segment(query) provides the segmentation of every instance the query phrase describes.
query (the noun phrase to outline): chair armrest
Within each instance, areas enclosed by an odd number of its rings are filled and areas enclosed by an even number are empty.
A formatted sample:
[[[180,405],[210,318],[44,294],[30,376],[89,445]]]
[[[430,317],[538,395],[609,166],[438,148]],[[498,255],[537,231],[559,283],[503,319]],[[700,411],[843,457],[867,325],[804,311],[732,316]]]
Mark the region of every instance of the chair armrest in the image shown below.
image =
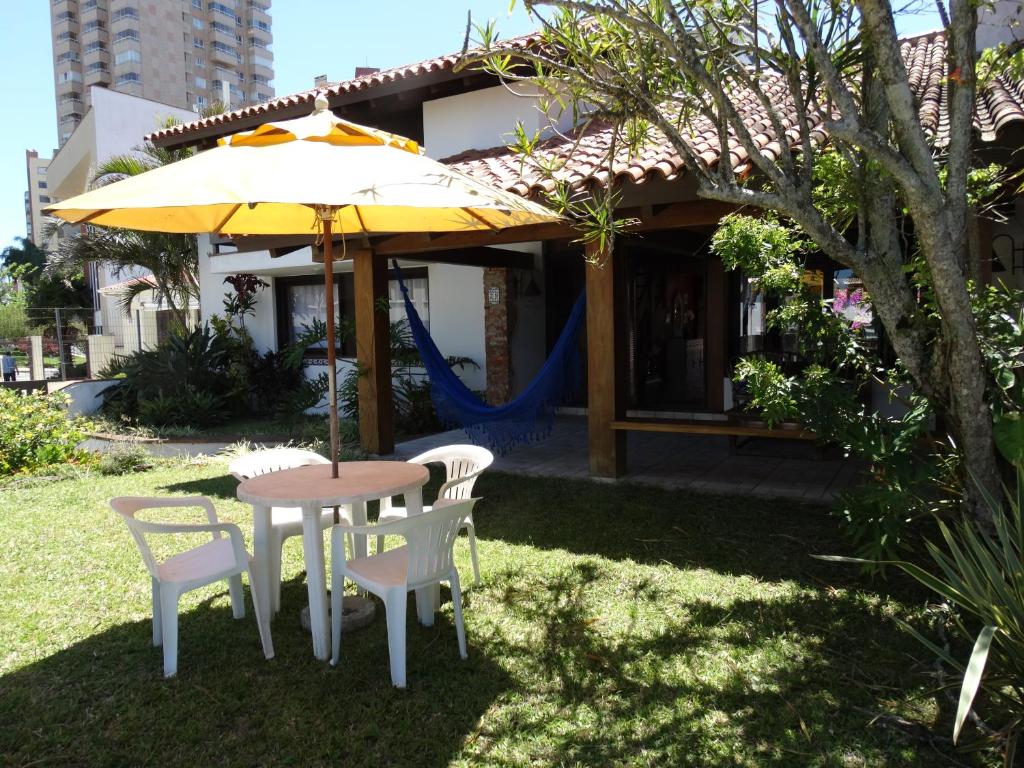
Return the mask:
[[[203,523],[165,523],[135,520],[133,524],[139,532],[159,534],[196,533],[210,532],[214,539],[218,539],[221,533],[227,533],[231,541],[236,557],[241,564],[246,564],[248,557],[248,552],[245,547],[244,537],[240,528],[234,523],[223,522],[202,524]]]
[[[123,514],[122,506],[129,508],[132,518],[137,511],[145,509],[203,507],[210,524],[218,523],[216,511],[212,502],[209,498],[202,496],[185,496],[183,497],[123,497],[116,499],[111,502],[115,509]]]

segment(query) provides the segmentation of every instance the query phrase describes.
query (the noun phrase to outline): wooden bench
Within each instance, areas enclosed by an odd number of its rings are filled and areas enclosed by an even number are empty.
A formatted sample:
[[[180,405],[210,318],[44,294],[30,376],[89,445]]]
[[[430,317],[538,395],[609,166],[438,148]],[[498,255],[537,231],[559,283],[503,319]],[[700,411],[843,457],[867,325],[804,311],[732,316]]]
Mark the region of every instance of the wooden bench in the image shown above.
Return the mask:
[[[738,438],[745,438],[744,443],[755,438],[767,438],[812,441],[817,439],[815,434],[795,423],[787,422],[773,428],[752,418],[730,416],[725,419],[646,419],[630,418],[614,421],[610,424],[613,430],[725,436],[729,438],[730,452],[739,447]]]

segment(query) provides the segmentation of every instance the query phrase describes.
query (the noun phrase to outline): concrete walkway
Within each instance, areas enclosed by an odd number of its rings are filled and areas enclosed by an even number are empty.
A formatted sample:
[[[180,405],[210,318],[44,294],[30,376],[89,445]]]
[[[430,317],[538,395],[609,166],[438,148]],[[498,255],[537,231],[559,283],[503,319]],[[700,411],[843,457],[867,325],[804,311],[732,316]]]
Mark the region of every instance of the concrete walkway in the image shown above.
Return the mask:
[[[791,498],[828,504],[856,480],[859,470],[853,462],[827,454],[821,459],[813,445],[800,441],[773,439],[755,439],[730,455],[727,437],[630,432],[627,438],[628,474],[617,482],[633,482],[673,489],[694,489],[706,492]],[[517,448],[507,455],[496,457],[494,469],[530,476],[589,478],[586,419],[578,417],[560,417],[556,421],[552,435],[545,441]],[[396,446],[395,458],[408,459],[431,448],[443,445],[469,442],[463,430],[451,431],[407,441]]]

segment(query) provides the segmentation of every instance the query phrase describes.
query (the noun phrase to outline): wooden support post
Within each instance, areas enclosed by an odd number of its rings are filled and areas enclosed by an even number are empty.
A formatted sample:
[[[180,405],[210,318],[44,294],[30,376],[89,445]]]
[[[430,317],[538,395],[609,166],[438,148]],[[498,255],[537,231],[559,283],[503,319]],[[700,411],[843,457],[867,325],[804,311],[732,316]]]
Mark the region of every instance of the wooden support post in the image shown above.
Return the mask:
[[[596,243],[587,243],[586,281],[587,305],[588,422],[590,470],[594,476],[616,478],[626,472],[626,433],[612,429],[612,422],[625,417],[624,331],[618,297],[621,291],[621,254],[601,250]]]
[[[373,251],[362,249],[353,252],[357,360],[361,371],[358,382],[360,442],[363,450],[369,453],[382,455],[392,453],[394,449],[393,420],[393,405],[388,312],[381,309],[380,303],[387,300],[387,266],[384,260],[374,258]]]
[[[727,335],[726,300],[727,282],[722,261],[714,256],[709,256],[706,273],[706,345],[704,355],[706,383],[705,404],[710,411],[719,413],[724,411],[724,378],[726,374]]]

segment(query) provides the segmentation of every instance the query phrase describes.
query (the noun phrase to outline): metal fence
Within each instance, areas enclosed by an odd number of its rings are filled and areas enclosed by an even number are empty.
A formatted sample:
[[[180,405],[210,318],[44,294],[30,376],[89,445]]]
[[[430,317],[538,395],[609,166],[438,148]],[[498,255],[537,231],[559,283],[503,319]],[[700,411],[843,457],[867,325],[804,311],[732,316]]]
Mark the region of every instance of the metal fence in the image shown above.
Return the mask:
[[[165,309],[135,306],[127,315],[118,305],[104,303],[104,308],[96,312],[91,308],[41,308],[5,312],[0,318],[0,354],[14,359],[15,381],[68,380],[99,377],[116,356],[129,355],[140,350],[156,348],[176,324],[173,313]],[[190,312],[188,326],[194,327],[199,313]]]

